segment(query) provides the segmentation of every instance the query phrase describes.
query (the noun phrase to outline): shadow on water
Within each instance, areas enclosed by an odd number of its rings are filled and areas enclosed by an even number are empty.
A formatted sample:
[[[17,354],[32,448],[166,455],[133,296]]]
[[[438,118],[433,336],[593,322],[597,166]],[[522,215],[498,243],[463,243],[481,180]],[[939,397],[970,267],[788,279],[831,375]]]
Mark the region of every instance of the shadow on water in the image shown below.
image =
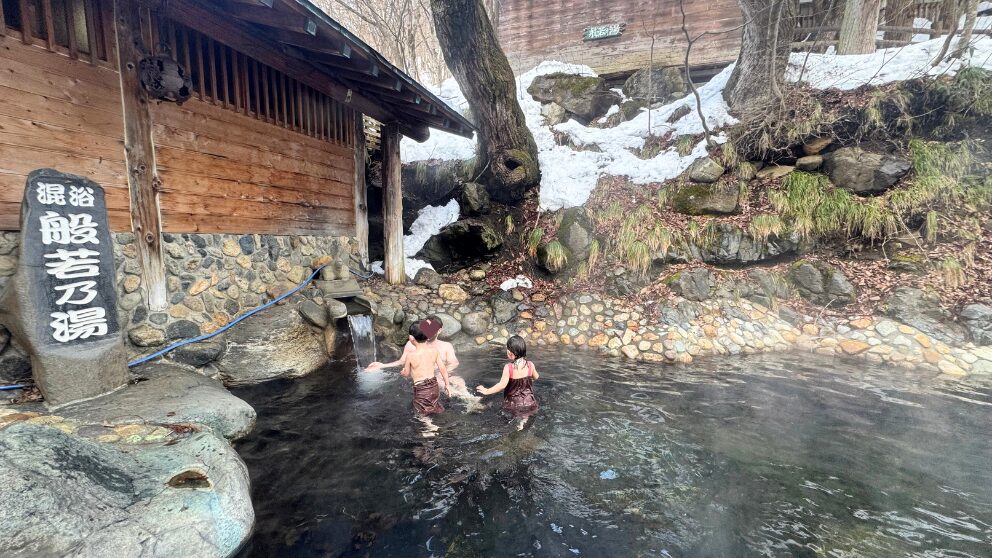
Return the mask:
[[[554,556],[677,556],[986,557],[992,555],[992,449],[987,436],[992,412],[992,386],[949,383],[865,364],[818,359],[804,354],[703,361],[686,367],[633,364],[572,353],[545,352],[539,356],[541,413],[521,431],[497,414],[500,396],[489,398],[489,409],[467,414],[465,402],[452,401],[432,434],[412,418],[410,386],[394,372],[356,373],[354,362],[338,362],[309,377],[235,389],[259,411],[258,428],[237,446],[251,473],[257,518],[256,534],[242,556],[372,556],[397,557]],[[470,386],[496,382],[502,360],[497,352],[463,355],[460,371]]]

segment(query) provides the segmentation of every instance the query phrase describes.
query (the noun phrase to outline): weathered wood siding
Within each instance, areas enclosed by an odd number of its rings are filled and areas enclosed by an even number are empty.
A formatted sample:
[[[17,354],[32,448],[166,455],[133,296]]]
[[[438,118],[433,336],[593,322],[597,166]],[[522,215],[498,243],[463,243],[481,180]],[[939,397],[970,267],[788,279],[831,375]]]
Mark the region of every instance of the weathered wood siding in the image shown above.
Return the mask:
[[[37,45],[25,45],[18,36],[0,36],[0,230],[15,230],[19,229],[19,212],[27,174],[34,169],[50,167],[63,172],[86,176],[105,188],[111,228],[116,231],[130,231],[129,203],[123,145],[123,128],[119,75],[109,68],[71,59],[65,55],[47,51]]]
[[[314,138],[234,112],[206,101],[192,99],[180,107],[169,102],[152,105],[157,164],[162,183],[160,199],[164,232],[354,235],[355,222],[353,199],[354,156],[351,148]]]
[[[601,74],[627,72],[648,66],[651,60],[651,42],[654,35],[654,64],[660,66],[683,64],[686,43],[681,30],[681,15],[677,0],[500,0],[499,39],[513,67],[518,72],[528,70],[545,59],[588,65]],[[728,64],[736,59],[740,44],[741,13],[736,0],[685,0],[687,24],[691,37],[706,32],[724,32],[702,38],[694,45],[690,62],[693,66]],[[627,28],[621,37],[583,42],[584,28],[625,22]]]

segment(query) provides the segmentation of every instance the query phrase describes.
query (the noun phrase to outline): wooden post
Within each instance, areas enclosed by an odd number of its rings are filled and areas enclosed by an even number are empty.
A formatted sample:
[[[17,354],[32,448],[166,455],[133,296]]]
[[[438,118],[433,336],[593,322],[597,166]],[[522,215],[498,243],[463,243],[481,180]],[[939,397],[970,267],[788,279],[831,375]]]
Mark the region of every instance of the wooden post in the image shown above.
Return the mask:
[[[165,310],[167,306],[166,278],[162,254],[161,221],[158,193],[159,180],[156,167],[151,121],[147,97],[141,86],[138,65],[144,55],[138,6],[131,0],[114,0],[114,8],[125,132],[124,140],[130,197],[130,211],[137,250],[142,266],[146,300],[149,309],[153,311]]]
[[[367,152],[364,133],[363,114],[353,111],[354,143],[355,162],[354,179],[354,202],[356,223],[355,228],[355,235],[358,242],[359,252],[359,258],[363,267],[368,268],[369,237],[366,176],[365,172]]]
[[[402,207],[400,141],[401,137],[397,123],[393,122],[385,125],[382,130],[381,137],[384,229],[384,269],[387,282],[396,286],[405,282]]]

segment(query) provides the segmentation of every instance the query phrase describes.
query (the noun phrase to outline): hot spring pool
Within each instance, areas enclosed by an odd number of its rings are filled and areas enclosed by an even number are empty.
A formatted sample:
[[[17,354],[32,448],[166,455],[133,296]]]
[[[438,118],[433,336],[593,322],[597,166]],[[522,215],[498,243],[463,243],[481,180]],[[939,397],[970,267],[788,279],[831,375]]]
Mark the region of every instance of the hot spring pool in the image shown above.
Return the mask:
[[[536,384],[542,412],[520,432],[497,414],[501,396],[488,397],[489,409],[467,414],[465,402],[452,401],[431,438],[412,416],[410,386],[396,372],[356,373],[354,363],[338,363],[304,379],[279,381],[234,390],[258,410],[256,432],[236,445],[251,471],[257,530],[242,556],[507,557],[511,556],[616,557],[665,556],[992,557],[992,385],[949,383],[910,373],[798,354],[703,360],[688,366],[634,364],[583,353],[542,351],[533,355],[543,378]],[[464,354],[459,372],[471,386],[497,381],[503,352]]]

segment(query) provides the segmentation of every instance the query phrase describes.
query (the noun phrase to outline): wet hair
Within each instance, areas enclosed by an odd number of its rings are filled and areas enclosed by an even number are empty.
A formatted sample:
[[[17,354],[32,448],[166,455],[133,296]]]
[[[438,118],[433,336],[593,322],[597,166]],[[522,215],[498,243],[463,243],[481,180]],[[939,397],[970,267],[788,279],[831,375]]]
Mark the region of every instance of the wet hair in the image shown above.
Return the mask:
[[[415,339],[419,343],[427,342],[427,338],[421,330],[420,323],[419,321],[414,321],[409,328],[409,335]]]
[[[521,337],[517,335],[514,335],[507,340],[506,346],[507,350],[511,353],[518,359],[526,357],[527,348],[525,340]]]

